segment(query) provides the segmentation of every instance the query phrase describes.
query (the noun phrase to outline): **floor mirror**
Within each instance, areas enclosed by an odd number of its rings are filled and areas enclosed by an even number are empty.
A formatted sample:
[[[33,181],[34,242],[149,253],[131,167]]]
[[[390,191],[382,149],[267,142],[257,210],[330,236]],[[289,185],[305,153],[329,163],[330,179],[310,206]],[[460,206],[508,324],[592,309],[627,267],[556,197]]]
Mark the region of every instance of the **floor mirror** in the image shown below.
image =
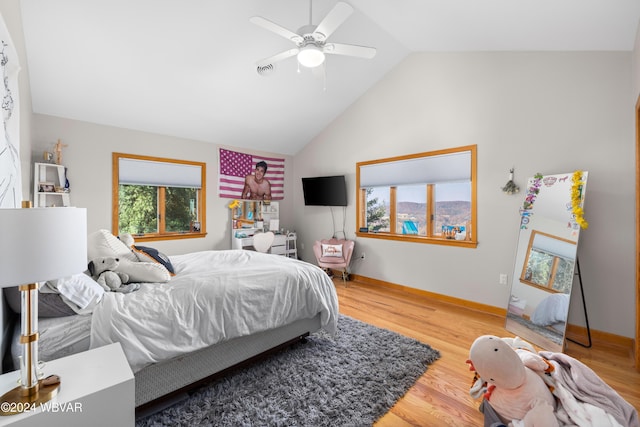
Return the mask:
[[[584,171],[576,171],[571,173],[543,176],[539,174],[529,179],[525,198],[520,211],[521,218],[513,272],[511,276],[511,290],[506,319],[506,329],[527,341],[549,351],[559,352],[563,350],[570,299],[576,272],[578,240],[581,228],[586,227],[582,209],[584,201],[588,173]]]

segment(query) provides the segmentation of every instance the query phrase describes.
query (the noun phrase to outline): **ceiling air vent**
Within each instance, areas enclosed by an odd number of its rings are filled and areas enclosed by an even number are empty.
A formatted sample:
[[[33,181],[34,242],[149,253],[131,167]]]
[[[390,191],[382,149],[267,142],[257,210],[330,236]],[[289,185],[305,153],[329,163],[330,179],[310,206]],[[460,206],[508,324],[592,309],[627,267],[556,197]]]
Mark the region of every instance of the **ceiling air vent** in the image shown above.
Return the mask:
[[[257,66],[256,70],[259,75],[263,76],[267,76],[273,73],[274,69],[275,68],[273,64],[268,64],[261,66]]]

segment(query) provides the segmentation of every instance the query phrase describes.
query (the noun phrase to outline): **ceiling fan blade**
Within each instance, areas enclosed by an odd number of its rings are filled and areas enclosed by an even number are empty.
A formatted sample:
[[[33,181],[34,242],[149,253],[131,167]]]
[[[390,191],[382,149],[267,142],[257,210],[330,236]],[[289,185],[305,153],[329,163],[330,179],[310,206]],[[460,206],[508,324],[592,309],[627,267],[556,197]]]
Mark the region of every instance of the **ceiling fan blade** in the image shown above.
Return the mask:
[[[248,19],[253,23],[276,34],[281,36],[295,43],[300,43],[304,40],[300,35],[289,30],[277,24],[262,17],[258,16],[255,16]]]
[[[376,54],[377,50],[375,48],[355,45],[347,44],[334,43],[330,43],[325,45],[323,49],[324,53],[342,55],[358,57],[369,59],[373,58]]]
[[[313,35],[319,40],[322,41],[326,40],[353,12],[353,7],[346,3],[342,2],[338,2],[334,7],[320,23],[316,28]]]
[[[258,61],[256,64],[259,67],[263,67],[267,65],[276,63],[277,62],[288,58],[294,56],[299,52],[299,48],[294,48],[282,52],[272,56]]]

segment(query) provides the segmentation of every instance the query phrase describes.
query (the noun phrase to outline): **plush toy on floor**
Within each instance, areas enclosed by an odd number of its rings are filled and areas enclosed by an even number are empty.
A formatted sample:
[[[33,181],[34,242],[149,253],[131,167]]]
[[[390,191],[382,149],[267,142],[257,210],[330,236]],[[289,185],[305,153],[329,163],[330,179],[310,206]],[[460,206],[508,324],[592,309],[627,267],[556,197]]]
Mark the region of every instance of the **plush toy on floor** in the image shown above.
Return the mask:
[[[99,284],[107,291],[112,291],[126,293],[132,292],[140,288],[139,283],[132,283],[128,284],[129,278],[128,274],[117,270],[119,266],[119,258],[105,257],[103,258],[97,258],[89,262],[88,267],[90,273],[95,280]]]
[[[470,358],[466,362],[470,364],[470,369],[476,372],[476,380],[474,387],[478,390],[486,390],[484,397],[499,416],[504,424],[508,425],[516,420],[518,426],[533,427],[554,427],[560,425],[554,413],[556,406],[556,401],[547,385],[537,372],[544,372],[549,366],[540,358],[527,358],[527,353],[534,354],[527,350],[515,350],[507,341],[495,336],[485,335],[476,339],[470,349]],[[536,366],[541,363],[545,366]]]

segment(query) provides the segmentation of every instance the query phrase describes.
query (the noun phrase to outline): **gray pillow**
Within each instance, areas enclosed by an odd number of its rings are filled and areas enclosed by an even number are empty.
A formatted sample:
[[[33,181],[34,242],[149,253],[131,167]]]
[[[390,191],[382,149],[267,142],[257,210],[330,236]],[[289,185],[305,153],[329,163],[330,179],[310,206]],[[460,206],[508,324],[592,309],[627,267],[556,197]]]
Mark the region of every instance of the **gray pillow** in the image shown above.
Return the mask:
[[[39,292],[38,295],[38,317],[42,318],[51,317],[63,317],[77,314],[72,308],[63,301],[60,294]],[[3,289],[5,298],[11,310],[17,314],[21,314],[21,295],[18,287],[12,287]]]

